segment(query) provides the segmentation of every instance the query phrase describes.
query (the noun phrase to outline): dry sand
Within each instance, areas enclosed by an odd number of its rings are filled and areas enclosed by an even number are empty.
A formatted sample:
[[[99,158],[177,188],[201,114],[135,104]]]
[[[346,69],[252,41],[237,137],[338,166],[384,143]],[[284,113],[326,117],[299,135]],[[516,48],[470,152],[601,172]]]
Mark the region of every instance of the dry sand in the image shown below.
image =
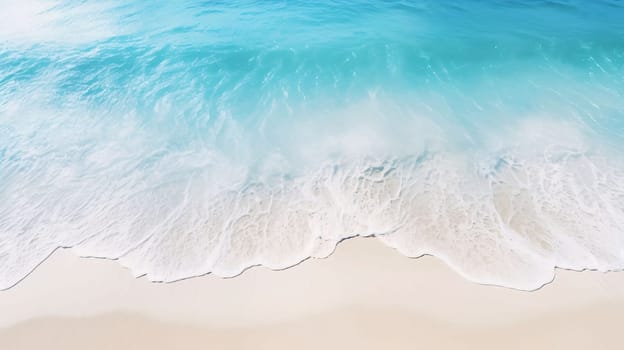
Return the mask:
[[[69,251],[58,251],[29,277],[9,291],[0,292],[0,349],[335,349],[432,349],[624,349],[619,330],[624,320],[624,273],[611,273],[558,271],[554,282],[535,292],[525,292],[467,282],[434,257],[411,259],[404,257],[373,239],[354,239],[342,243],[331,258],[307,261],[296,267],[278,272],[255,267],[237,278],[228,279],[206,276],[168,284],[151,283],[144,279],[136,279],[114,261],[78,258]]]

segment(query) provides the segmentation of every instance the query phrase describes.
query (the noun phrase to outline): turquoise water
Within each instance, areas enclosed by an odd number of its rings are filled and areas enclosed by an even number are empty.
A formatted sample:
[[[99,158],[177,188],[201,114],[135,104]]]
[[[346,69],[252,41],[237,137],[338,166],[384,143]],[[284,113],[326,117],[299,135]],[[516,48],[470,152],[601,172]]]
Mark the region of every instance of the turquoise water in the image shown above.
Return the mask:
[[[71,247],[79,255],[111,258],[152,280],[169,281],[210,273],[233,277],[254,264],[283,269],[307,258],[329,256],[339,241],[352,236],[374,236],[407,256],[437,255],[469,280],[531,290],[553,279],[553,268],[617,270],[624,268],[624,6],[618,1],[186,1],[175,2],[30,0],[18,2],[0,0],[0,289],[11,287],[59,247]]]

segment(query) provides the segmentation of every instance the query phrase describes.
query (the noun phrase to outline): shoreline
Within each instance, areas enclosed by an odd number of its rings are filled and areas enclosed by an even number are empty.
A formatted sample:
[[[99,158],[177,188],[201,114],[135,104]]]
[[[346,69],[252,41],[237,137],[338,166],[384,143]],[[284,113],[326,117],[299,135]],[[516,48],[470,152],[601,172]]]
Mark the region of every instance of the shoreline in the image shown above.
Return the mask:
[[[464,279],[438,258],[426,256],[417,259],[407,258],[376,240],[367,238],[343,241],[329,258],[311,259],[293,268],[277,271],[256,267],[235,278],[225,279],[210,275],[169,283],[153,283],[144,278],[134,278],[129,270],[110,260],[79,258],[68,250],[59,250],[17,286],[0,293],[0,342],[13,349],[32,349],[43,344],[52,349],[77,349],[86,346],[77,343],[83,333],[113,348],[159,349],[155,342],[183,344],[189,342],[225,344],[232,349],[255,348],[250,344],[236,342],[241,338],[267,345],[275,349],[290,348],[297,344],[288,336],[289,331],[312,345],[319,338],[335,338],[337,347],[368,343],[380,346],[392,341],[392,348],[407,348],[418,341],[442,348],[456,348],[458,343],[447,344],[445,339],[461,337],[461,343],[481,348],[495,348],[519,334],[530,339],[519,342],[551,340],[568,348],[587,344],[585,337],[604,337],[604,348],[618,348],[617,331],[611,327],[624,321],[624,273],[557,270],[555,281],[538,290],[529,292],[500,287],[481,285]],[[112,347],[114,339],[126,339],[128,343],[120,347]],[[333,325],[350,331],[336,332],[326,325]],[[123,323],[128,331],[119,328]],[[583,326],[583,332],[574,331]]]
[[[132,274],[135,279],[142,279],[154,284],[171,284],[203,277],[209,276],[220,279],[228,279],[237,278],[244,274],[248,271],[257,268],[266,269],[276,272],[292,269],[308,261],[321,260],[330,258],[336,251],[343,242],[359,239],[379,239],[375,235],[361,236],[358,235],[346,237],[336,242],[332,249],[326,254],[319,256],[311,255],[292,265],[280,268],[274,268],[260,264],[250,265],[237,274],[232,276],[220,276],[210,272],[190,276],[168,281],[164,280],[153,280],[148,277],[146,273],[140,274],[134,274],[132,268],[121,263],[118,258],[111,258],[95,256],[85,256],[71,252],[74,247],[57,247],[40,262],[29,272],[12,285],[6,288],[0,289],[0,293],[13,289],[26,279],[56,254],[71,254],[77,258],[83,260],[93,259],[114,262],[121,268]],[[582,272],[590,272],[609,273],[624,272],[624,269],[601,270],[593,268],[589,268],[575,269],[562,267],[555,265],[552,270],[552,278],[535,288],[529,289],[524,289],[506,285],[490,283],[480,282],[462,273],[460,269],[454,266],[447,258],[430,253],[426,253],[419,256],[412,256],[402,253],[398,248],[387,244],[380,240],[379,242],[385,247],[399,254],[405,258],[414,260],[424,258],[433,258],[438,260],[444,264],[451,270],[469,282],[484,286],[504,288],[524,292],[534,292],[539,290],[554,282],[557,275],[557,271]]]

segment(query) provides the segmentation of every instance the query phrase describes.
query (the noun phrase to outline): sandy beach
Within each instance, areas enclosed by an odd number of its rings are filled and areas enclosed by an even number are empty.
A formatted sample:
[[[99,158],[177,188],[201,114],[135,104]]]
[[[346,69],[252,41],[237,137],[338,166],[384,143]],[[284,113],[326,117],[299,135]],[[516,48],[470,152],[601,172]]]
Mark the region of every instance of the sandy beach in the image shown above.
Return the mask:
[[[479,285],[465,280],[433,256],[410,260],[373,239],[352,239],[342,243],[333,255],[326,259],[311,259],[293,268],[281,271],[271,271],[261,267],[253,268],[236,278],[222,279],[210,275],[169,284],[152,283],[142,278],[136,279],[115,261],[79,258],[67,250],[59,250],[22,283],[0,294],[0,343],[3,349],[139,349],[203,348],[218,349],[314,349],[318,348],[405,349],[422,348],[465,349],[613,349],[620,348],[618,328],[624,318],[624,273],[612,273],[559,271],[554,282],[537,291],[525,292],[498,287]]]

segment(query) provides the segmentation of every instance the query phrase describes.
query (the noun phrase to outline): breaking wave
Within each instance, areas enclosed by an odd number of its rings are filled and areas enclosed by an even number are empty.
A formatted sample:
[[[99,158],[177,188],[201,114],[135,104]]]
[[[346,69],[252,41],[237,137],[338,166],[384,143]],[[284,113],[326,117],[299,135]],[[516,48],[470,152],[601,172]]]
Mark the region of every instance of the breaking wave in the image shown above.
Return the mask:
[[[0,290],[12,287],[59,247],[69,247],[82,256],[116,259],[135,273],[156,281],[172,281],[208,273],[231,277],[256,264],[280,270],[310,257],[328,257],[340,241],[355,236],[374,236],[407,256],[435,255],[471,281],[531,290],[552,280],[555,267],[578,270],[618,271],[624,267],[624,60],[622,8],[617,2],[565,3],[542,1],[529,5],[506,2],[452,4],[425,1],[401,2],[325,1],[317,4],[245,1],[208,4],[192,1],[148,5],[127,1],[83,2],[25,1],[0,3],[16,23],[29,18],[32,28],[9,30],[10,21],[0,27]]]

